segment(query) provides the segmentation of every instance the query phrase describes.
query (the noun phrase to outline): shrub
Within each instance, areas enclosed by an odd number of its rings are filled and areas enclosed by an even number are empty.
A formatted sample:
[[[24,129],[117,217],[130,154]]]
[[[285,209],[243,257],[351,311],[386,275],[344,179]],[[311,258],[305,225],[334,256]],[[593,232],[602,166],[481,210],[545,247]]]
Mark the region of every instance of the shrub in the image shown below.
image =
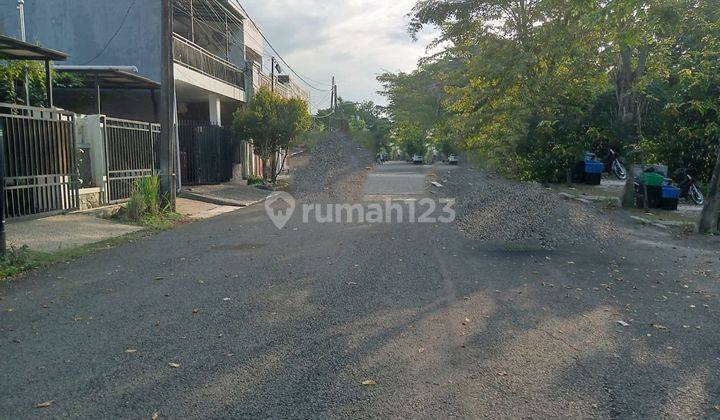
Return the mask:
[[[144,177],[136,181],[133,189],[141,196],[145,206],[145,211],[152,213],[157,213],[159,210],[159,194],[160,184],[158,176],[152,176],[148,177]]]
[[[18,247],[10,246],[3,258],[0,258],[0,278],[10,277],[20,273],[26,270],[34,268],[38,265],[27,246]]]
[[[140,192],[136,192],[132,194],[132,195],[126,207],[127,217],[131,220],[137,222],[141,220],[147,211],[147,207],[144,196]]]
[[[160,185],[158,176],[149,176],[136,180],[133,186],[133,192],[126,207],[127,218],[136,222],[141,220],[145,214],[157,214],[160,210],[160,200],[159,193]]]
[[[265,182],[263,178],[257,175],[252,174],[247,177],[247,181],[248,185],[255,185],[264,184],[264,182]]]

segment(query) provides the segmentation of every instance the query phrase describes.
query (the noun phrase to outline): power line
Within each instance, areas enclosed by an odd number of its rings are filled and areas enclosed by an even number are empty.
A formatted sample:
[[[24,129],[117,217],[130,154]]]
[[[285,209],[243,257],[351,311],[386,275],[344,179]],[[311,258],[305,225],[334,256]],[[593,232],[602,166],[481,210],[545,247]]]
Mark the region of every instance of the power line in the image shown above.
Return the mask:
[[[292,72],[296,76],[307,85],[313,89],[318,91],[325,92],[330,91],[328,90],[322,89],[315,86],[310,83],[302,76],[290,66],[287,62],[279,53],[261,30],[259,30],[260,35],[272,50],[279,58]],[[238,0],[234,1],[238,5],[245,15],[255,27],[259,28],[259,27],[250,16],[249,14]]]
[[[282,62],[303,82],[311,88],[320,92],[331,92],[331,89],[321,89],[311,84],[301,75],[295,71],[277,51],[262,32],[259,27],[252,19],[242,5],[236,0],[236,3],[254,26],[263,39],[277,55]],[[234,41],[234,44],[239,45],[243,45],[245,40],[237,37],[234,33],[229,33],[225,35]],[[220,15],[214,7],[208,5],[208,0],[203,0],[204,4],[211,7],[206,8],[219,20],[222,20]],[[262,42],[256,38],[250,33],[244,33],[244,35],[256,42],[262,44]],[[262,59],[274,60],[273,56],[262,51]],[[206,26],[216,32],[217,30],[201,20],[196,21],[204,26]],[[186,14],[189,11],[184,10]],[[308,77],[306,78],[312,80]]]
[[[133,1],[128,8],[120,24],[115,32],[112,36],[107,42],[103,48],[98,54],[88,61],[82,65],[87,65],[91,63],[102,55],[107,49],[112,42],[118,35],[123,27],[130,13],[137,1],[138,0],[133,0]]]

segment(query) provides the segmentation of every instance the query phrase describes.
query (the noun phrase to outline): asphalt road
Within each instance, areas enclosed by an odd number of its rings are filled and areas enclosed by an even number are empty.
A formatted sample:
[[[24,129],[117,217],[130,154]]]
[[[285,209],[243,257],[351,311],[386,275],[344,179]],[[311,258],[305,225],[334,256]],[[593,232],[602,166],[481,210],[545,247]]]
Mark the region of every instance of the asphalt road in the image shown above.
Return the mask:
[[[553,251],[495,248],[464,238],[452,224],[416,224],[302,223],[299,212],[282,231],[273,227],[262,206],[254,206],[31,274],[17,280],[0,283],[0,417],[150,418],[154,412],[168,418],[487,417],[599,417],[718,416],[720,399],[717,272],[694,272],[708,259],[717,260],[717,250],[694,251],[687,242],[638,238],[600,254],[594,244]],[[396,172],[387,166],[388,176],[371,176],[367,185],[391,183]],[[52,400],[46,409],[35,406]]]
[[[429,169],[427,165],[411,165],[404,162],[392,161],[376,167],[375,171],[369,174],[363,190],[364,197],[370,199],[384,198],[414,197],[427,195],[427,191],[425,187],[425,176]]]

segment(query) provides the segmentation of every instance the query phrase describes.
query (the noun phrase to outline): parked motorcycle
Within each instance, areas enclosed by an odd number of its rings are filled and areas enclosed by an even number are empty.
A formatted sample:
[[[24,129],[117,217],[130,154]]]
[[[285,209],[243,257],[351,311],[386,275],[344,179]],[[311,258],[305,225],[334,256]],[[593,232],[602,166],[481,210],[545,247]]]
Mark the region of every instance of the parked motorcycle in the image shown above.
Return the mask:
[[[680,198],[688,199],[697,205],[704,205],[704,196],[693,177],[685,170],[676,171],[676,179],[678,186],[681,190],[680,194]]]
[[[623,181],[627,179],[627,170],[619,159],[619,155],[611,148],[609,153],[602,161],[604,165],[604,173],[613,173],[618,179]]]

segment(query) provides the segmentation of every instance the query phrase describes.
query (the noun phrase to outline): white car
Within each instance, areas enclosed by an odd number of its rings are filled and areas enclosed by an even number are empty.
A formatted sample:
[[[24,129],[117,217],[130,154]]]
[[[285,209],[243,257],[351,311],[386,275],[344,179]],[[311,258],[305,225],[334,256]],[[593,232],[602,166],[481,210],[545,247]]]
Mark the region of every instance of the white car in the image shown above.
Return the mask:
[[[459,160],[457,156],[455,155],[449,155],[448,158],[448,164],[451,165],[457,165],[459,164]]]
[[[415,154],[412,158],[412,163],[415,164],[423,164],[423,158],[421,155]]]

